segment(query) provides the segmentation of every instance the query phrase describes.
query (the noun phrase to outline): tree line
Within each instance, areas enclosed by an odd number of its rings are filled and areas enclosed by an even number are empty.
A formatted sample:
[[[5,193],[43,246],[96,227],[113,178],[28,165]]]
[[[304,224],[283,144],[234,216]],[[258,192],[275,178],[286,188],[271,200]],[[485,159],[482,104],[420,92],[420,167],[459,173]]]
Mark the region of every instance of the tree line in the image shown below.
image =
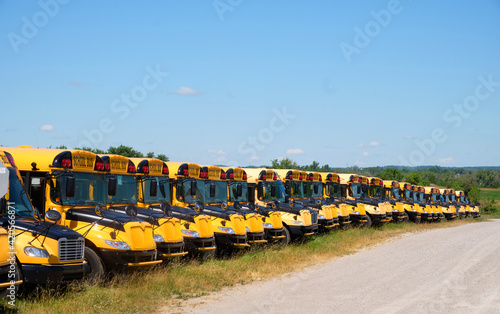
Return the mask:
[[[165,162],[169,162],[169,158],[163,154],[156,154],[153,152],[149,152],[144,154],[136,150],[129,146],[121,145],[119,146],[111,146],[106,150],[102,150],[97,148],[85,147],[80,147],[82,148],[75,147],[75,149],[88,151],[97,154],[114,154],[121,155],[125,157],[134,158],[134,157],[141,158],[156,158],[161,160]],[[67,146],[62,145],[54,148],[61,149],[67,149]]]
[[[452,168],[435,166],[421,167],[415,169],[390,167],[370,167],[360,168],[356,166],[343,168],[339,168],[331,167],[327,164],[321,166],[318,162],[314,161],[309,165],[300,165],[296,162],[288,158],[271,160],[270,168],[279,169],[296,169],[306,171],[345,173],[354,173],[370,177],[378,177],[384,180],[393,180],[401,182],[408,182],[415,185],[428,186],[434,185],[463,191],[473,202],[480,201],[480,188],[500,188],[500,170],[486,169],[477,170],[462,168]]]

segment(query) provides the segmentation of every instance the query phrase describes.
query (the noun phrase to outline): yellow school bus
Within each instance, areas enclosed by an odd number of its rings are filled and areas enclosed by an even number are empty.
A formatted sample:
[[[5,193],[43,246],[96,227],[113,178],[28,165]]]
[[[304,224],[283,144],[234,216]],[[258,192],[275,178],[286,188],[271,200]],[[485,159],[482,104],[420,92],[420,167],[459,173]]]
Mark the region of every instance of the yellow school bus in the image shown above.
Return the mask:
[[[108,154],[110,155],[100,156],[103,162],[110,165],[109,175],[117,181],[116,194],[107,198],[107,208],[116,212],[120,212],[147,222],[151,224],[153,228],[153,236],[156,243],[156,248],[158,253],[157,257],[164,260],[178,257],[186,255],[189,252],[184,252],[184,243],[179,219],[169,217],[164,213],[160,211],[155,212],[141,206],[137,206],[139,200],[144,201],[144,186],[140,181],[147,180],[150,185],[147,187],[153,187],[147,192],[155,192],[156,197],[158,190],[158,184],[155,178],[151,180],[144,178],[149,176],[150,171],[156,174],[161,174],[163,168],[163,162],[159,160],[139,162],[137,167],[131,159],[123,156]],[[135,174],[140,172],[139,176]]]
[[[231,211],[239,213],[245,217],[246,225],[250,232],[247,232],[250,244],[255,243],[263,243],[263,241],[273,243],[278,242],[282,244],[286,244],[286,237],[284,233],[282,220],[281,216],[278,212],[256,206],[254,200],[250,200],[251,195],[248,190],[247,175],[243,169],[237,168],[223,168],[225,171],[226,180],[228,187],[228,207],[225,211]],[[260,232],[263,232],[264,235],[261,241]],[[253,236],[257,233],[258,237]],[[252,242],[256,240],[258,242]]]
[[[398,181],[392,180],[380,180],[379,183],[381,183],[383,191],[383,196],[391,205],[392,212],[393,217],[392,218],[394,222],[409,221],[410,219],[415,222],[419,222],[417,216],[416,211],[413,207],[411,202],[408,200],[405,201],[401,185]],[[404,187],[412,187],[407,185]]]
[[[470,206],[469,206],[467,198],[465,197],[465,193],[462,191],[455,191],[458,209],[458,214],[460,219],[467,218],[470,214]]]
[[[3,171],[7,182],[7,191],[2,191],[0,210],[0,226],[1,224],[0,238],[2,242],[0,270],[1,281],[0,286],[1,294],[14,300],[18,285],[24,282],[30,284],[64,283],[83,279],[85,274],[84,251],[84,238],[78,233],[56,223],[60,218],[59,213],[52,210],[47,211],[43,217],[34,209],[22,184],[21,176],[12,155],[5,151],[0,151],[0,157]],[[7,244],[7,237],[10,241]]]
[[[300,171],[300,174],[304,177],[303,186],[303,192],[304,198],[301,200],[304,205],[318,211],[318,225],[320,230],[327,231],[339,226],[337,208],[333,205],[327,203],[322,196],[323,188],[322,175],[318,172],[312,172],[308,173],[304,171]]]
[[[362,203],[356,200],[361,197],[361,183],[362,179],[356,174],[338,174],[340,178],[341,191],[343,199],[343,203],[349,206],[349,213],[351,222],[353,225],[367,227],[367,228],[371,227],[372,223],[371,218],[367,214],[365,210],[365,205]]]
[[[312,236],[317,228],[317,218],[314,222],[312,215],[311,210],[301,205],[289,201],[287,198],[284,185],[278,175],[274,170],[262,168],[242,168],[247,174],[247,181],[250,195],[250,199],[254,200],[256,207],[267,209],[277,212],[281,215],[287,243],[293,239]]]
[[[241,249],[249,247],[244,219],[243,215],[226,213],[222,207],[227,205],[227,185],[222,175],[222,169],[218,167],[205,167],[192,163],[180,163],[168,162],[166,163],[170,170],[170,177],[176,181],[173,184],[173,194],[174,204],[181,207],[189,208],[199,214],[202,214],[211,220],[211,229],[215,236],[217,250],[221,252],[236,249]]]
[[[424,195],[425,198],[427,203],[426,209],[432,213],[433,221],[435,222],[439,222],[445,218],[444,214],[443,214],[441,206],[439,205],[441,194],[439,189],[435,187],[424,187],[425,194]]]
[[[328,204],[335,206],[337,214],[338,221],[340,228],[344,229],[348,227],[351,222],[349,213],[351,207],[342,201],[342,196],[340,182],[340,178],[338,174],[334,173],[319,173],[322,175],[323,185],[323,198],[326,202]]]
[[[105,209],[107,196],[116,191],[116,180],[108,178],[105,172],[111,165],[104,163],[101,158],[90,152],[78,150],[50,149],[40,149],[28,147],[20,147],[4,149],[14,156],[30,196],[35,207],[39,208],[41,213],[45,213],[52,209],[56,210],[61,216],[57,223],[74,230],[85,237],[85,259],[88,264],[88,277],[94,279],[103,276],[107,270],[119,271],[132,269],[140,267],[150,267],[162,262],[156,259],[157,252],[151,224],[116,212]]]
[[[336,210],[334,211],[334,206],[324,204],[320,194],[322,191],[322,182],[319,173],[310,176],[304,171],[288,169],[274,169],[284,184],[286,194],[289,199],[284,201],[290,201],[294,203],[313,210],[311,213],[312,220],[316,220],[317,215],[317,223],[319,231],[326,231],[338,226],[338,219]],[[321,192],[319,189],[321,184]]]
[[[392,208],[390,204],[384,200],[380,200],[379,198],[370,195],[370,181],[368,177],[360,175],[359,177],[361,180],[361,195],[357,201],[364,204],[367,215],[371,220],[373,225],[377,225],[377,226],[385,224],[392,220]],[[387,214],[389,211],[389,215]]]
[[[403,221],[411,221],[415,223],[421,223],[424,216],[424,220],[428,216],[425,210],[425,204],[423,207],[418,201],[418,190],[415,190],[415,186],[408,182],[398,182],[400,190],[400,202],[405,213],[408,218]],[[387,193],[390,194],[389,190],[393,190],[390,186]]]
[[[442,191],[440,204],[442,208],[443,213],[445,216],[446,220],[453,220],[457,218],[458,218],[458,213],[455,204],[455,196],[456,198],[455,191],[452,189],[445,189]]]
[[[368,177],[368,196],[373,200],[378,202],[380,206],[385,206],[386,214],[387,217],[390,221],[395,222],[408,221],[408,217],[404,210],[403,205],[399,201],[393,204],[389,198],[387,198],[384,192],[384,187],[383,180],[377,177]]]

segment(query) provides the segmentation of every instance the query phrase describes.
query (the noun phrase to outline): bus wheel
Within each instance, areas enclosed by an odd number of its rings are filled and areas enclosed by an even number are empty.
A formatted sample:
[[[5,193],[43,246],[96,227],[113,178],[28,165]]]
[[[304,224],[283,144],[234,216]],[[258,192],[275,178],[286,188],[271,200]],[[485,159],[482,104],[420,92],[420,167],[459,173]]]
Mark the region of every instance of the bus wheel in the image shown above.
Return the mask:
[[[409,222],[409,217],[407,213],[405,211],[404,216],[403,222]]]
[[[19,291],[20,287],[20,285],[15,285],[15,286],[14,290],[7,290],[7,288],[4,289],[6,290],[0,290],[0,299],[2,299],[12,294],[16,296]],[[8,278],[13,281],[18,281],[22,280],[22,275],[17,259],[14,265],[15,266],[14,271],[14,278]]]
[[[85,261],[86,261],[88,266],[87,271],[86,278],[89,282],[94,283],[98,282],[102,278],[104,277],[105,271],[104,265],[100,257],[89,247],[85,247],[85,251],[84,253],[85,257]]]
[[[279,245],[286,245],[290,243],[291,241],[291,237],[290,232],[286,226],[283,226],[283,230],[285,237],[279,241]]]
[[[367,222],[364,223],[363,227],[368,228],[370,228],[372,225],[372,221],[371,217],[367,214],[366,216]]]
[[[415,224],[420,224],[421,222],[421,217],[416,216],[415,219],[414,223],[415,221]]]

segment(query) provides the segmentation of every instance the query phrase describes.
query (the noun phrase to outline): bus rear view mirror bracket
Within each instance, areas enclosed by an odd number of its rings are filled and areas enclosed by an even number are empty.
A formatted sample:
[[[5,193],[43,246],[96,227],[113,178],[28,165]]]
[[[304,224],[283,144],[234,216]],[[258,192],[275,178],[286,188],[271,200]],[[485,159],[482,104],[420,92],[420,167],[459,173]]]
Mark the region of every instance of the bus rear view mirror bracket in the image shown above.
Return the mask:
[[[210,196],[211,198],[215,197],[216,191],[216,187],[214,182],[211,182],[210,187]]]
[[[117,191],[117,180],[115,176],[110,176],[108,179],[108,196],[115,196]]]
[[[76,185],[75,177],[73,176],[69,176],[67,177],[66,178],[66,182],[65,186],[66,190],[66,197],[70,198],[74,197],[75,193],[75,183]]]
[[[154,179],[150,181],[150,195],[151,197],[155,197],[157,196],[157,192],[158,186],[156,179]]]
[[[196,196],[197,185],[197,181],[196,180],[192,180],[191,183],[191,188],[190,190],[191,196]]]

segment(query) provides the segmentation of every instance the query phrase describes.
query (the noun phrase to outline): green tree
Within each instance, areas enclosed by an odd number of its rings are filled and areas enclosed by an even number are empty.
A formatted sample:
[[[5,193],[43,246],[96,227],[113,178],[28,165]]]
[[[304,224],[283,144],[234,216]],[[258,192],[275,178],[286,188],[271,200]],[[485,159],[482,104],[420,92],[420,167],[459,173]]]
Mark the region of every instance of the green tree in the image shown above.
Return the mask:
[[[406,181],[414,185],[420,185],[421,183],[421,177],[419,172],[415,171],[408,173],[405,177],[405,181]]]
[[[150,152],[146,154],[146,157],[149,158],[154,158],[155,154],[154,152]]]
[[[77,147],[74,149],[87,151],[97,154],[104,154],[107,153],[103,150],[97,148],[85,147],[79,148]]]
[[[280,160],[277,159],[271,160],[272,165],[271,166],[272,169],[296,169],[299,167],[297,163],[287,157]]]
[[[57,146],[54,148],[59,149],[66,149],[68,148],[64,145],[59,145],[61,146]]]
[[[493,185],[496,176],[494,172],[490,170],[478,170],[476,173],[476,177],[478,184],[484,187],[490,187]]]
[[[395,168],[386,168],[381,172],[376,175],[376,176],[384,180],[389,180],[402,181],[403,177],[404,177],[402,172]]]
[[[107,153],[120,155],[131,158],[132,157],[144,157],[144,155],[140,152],[135,150],[131,147],[123,145],[121,145],[117,147],[110,146]]]
[[[168,162],[169,160],[169,159],[166,155],[162,154],[158,154],[156,157],[156,158],[161,160],[165,162]]]
[[[478,187],[474,187],[469,191],[466,194],[470,201],[473,202],[478,202],[480,198],[480,189]]]

